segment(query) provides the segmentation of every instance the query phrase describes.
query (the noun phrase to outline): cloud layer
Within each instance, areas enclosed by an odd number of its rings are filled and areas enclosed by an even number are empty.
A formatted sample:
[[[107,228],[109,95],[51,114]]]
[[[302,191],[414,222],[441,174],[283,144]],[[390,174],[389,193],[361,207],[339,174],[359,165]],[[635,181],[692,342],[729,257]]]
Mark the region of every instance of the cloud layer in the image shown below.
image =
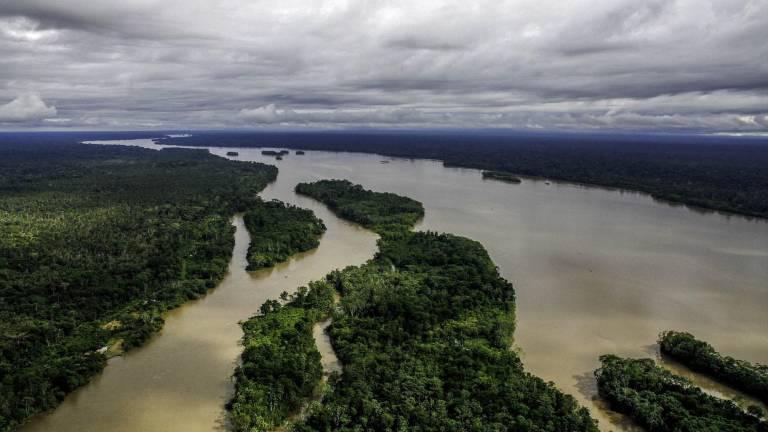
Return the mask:
[[[766,131],[768,127],[768,2],[762,0],[532,0],[422,1],[264,0],[113,0],[105,3],[86,0],[3,0],[0,4],[0,105],[0,123],[36,127],[42,124],[88,128],[163,128],[273,126],[433,126],[592,129],[631,129],[725,131]]]

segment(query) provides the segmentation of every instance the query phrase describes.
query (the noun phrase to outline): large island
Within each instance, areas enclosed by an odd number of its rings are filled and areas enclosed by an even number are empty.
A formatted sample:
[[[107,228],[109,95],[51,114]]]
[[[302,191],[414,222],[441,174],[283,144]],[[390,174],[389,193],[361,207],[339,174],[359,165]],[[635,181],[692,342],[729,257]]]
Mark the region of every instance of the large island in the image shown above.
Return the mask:
[[[544,381],[525,372],[519,358],[511,348],[514,325],[514,289],[501,277],[481,244],[456,235],[409,231],[424,211],[421,204],[406,197],[370,191],[341,179],[298,185],[296,191],[319,199],[342,217],[363,224],[381,235],[378,254],[365,265],[336,271],[285,299],[289,303],[268,302],[259,314],[245,324],[243,367],[239,369],[237,391],[231,407],[237,430],[268,430],[279,426],[306,401],[320,379],[320,358],[311,340],[311,324],[330,314],[334,320],[329,329],[332,344],[343,366],[343,374],[333,376],[321,403],[315,403],[291,426],[297,431],[353,430],[413,430],[436,431],[490,430],[597,431],[594,419],[571,398]],[[342,296],[337,307],[331,308],[332,290]]]

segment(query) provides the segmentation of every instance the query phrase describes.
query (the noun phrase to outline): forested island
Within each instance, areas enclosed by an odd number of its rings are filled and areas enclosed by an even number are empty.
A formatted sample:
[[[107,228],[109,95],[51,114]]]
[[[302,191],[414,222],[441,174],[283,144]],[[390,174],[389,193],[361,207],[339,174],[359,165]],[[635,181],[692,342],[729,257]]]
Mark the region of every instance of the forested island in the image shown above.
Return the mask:
[[[290,153],[288,150],[281,150],[277,151],[269,150],[263,150],[261,153],[266,156],[272,156],[281,157]]]
[[[692,334],[684,332],[668,331],[661,334],[658,342],[662,353],[683,364],[692,370],[709,376],[725,384],[768,403],[768,366],[756,364],[726,356],[721,355],[709,344],[695,338]]]
[[[4,143],[0,151],[0,258],[0,431],[12,430],[28,416],[53,407],[69,392],[83,384],[104,367],[107,357],[139,345],[163,325],[162,313],[213,288],[225,274],[234,243],[231,215],[262,205],[255,195],[277,176],[276,167],[254,163],[230,161],[201,151],[182,149],[155,151],[130,147],[51,144],[34,142]]]
[[[322,221],[316,217],[312,211],[274,200],[251,208],[244,214],[244,222],[251,236],[251,243],[248,250],[247,257],[248,264],[247,271],[272,266],[287,259],[292,255],[315,248],[319,245],[319,239],[326,229]]]
[[[382,235],[386,233],[408,230],[424,215],[424,209],[421,203],[410,198],[390,193],[373,192],[346,180],[322,180],[312,183],[300,183],[295,188],[297,193],[311,197],[326,204],[332,211],[340,217],[359,224]]]
[[[675,135],[547,134],[482,131],[318,131],[296,132],[214,132],[198,132],[188,137],[159,139],[160,143],[167,144],[208,146],[212,141],[222,146],[245,147],[285,147],[297,149],[373,153],[387,156],[442,160],[446,166],[474,168],[512,173],[520,175],[644,192],[662,200],[709,209],[768,218],[768,140],[758,139],[696,135]]]
[[[522,182],[520,178],[510,173],[497,171],[482,171],[482,175],[483,179],[488,179],[501,181],[514,184],[518,184]]]
[[[708,395],[685,378],[675,375],[656,365],[652,359],[626,359],[611,355],[605,355],[600,358],[602,365],[595,373],[600,395],[609,402],[611,409],[625,414],[650,432],[689,432],[712,431],[745,432],[768,432],[768,424],[760,419],[761,412],[753,410],[745,412],[733,402]]]
[[[301,321],[308,314],[294,311],[308,293],[326,292],[326,282],[342,295],[339,305],[332,312],[333,322],[329,329],[331,340],[345,371],[331,378],[330,387],[321,404],[312,404],[305,417],[291,427],[297,431],[358,430],[397,430],[452,431],[481,430],[597,431],[596,422],[573,399],[542,380],[525,372],[511,345],[514,328],[514,289],[501,276],[480,243],[454,235],[409,231],[424,211],[420,203],[404,197],[370,191],[346,181],[335,180],[298,185],[296,191],[318,198],[342,217],[364,224],[380,234],[379,253],[365,265],[334,272],[283,306],[268,302],[255,320],[255,337],[245,339],[243,344],[270,352],[270,365],[248,369],[257,376],[243,377],[244,372],[238,372],[238,389],[232,409],[242,430],[262,430],[259,425],[275,425],[274,413],[283,421],[291,408],[296,409],[295,395],[307,395],[310,382],[317,382],[319,360],[307,346],[309,322]],[[328,295],[317,295],[306,311],[326,310]],[[298,352],[281,349],[287,341],[302,341]],[[279,322],[270,327],[286,330],[275,335],[261,329],[274,320]],[[249,401],[271,400],[269,413]],[[262,371],[268,368],[270,376],[284,377],[277,384]],[[295,367],[304,365],[300,380]]]

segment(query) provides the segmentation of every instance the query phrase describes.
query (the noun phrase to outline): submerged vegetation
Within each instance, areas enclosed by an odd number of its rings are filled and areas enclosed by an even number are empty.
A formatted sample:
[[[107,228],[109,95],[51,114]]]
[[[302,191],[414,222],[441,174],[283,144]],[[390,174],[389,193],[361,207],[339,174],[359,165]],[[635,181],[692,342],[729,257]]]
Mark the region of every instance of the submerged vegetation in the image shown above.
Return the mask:
[[[585,409],[551,385],[524,371],[520,359],[510,347],[514,328],[514,289],[499,273],[483,247],[475,241],[447,234],[409,232],[424,210],[420,203],[397,195],[376,193],[342,180],[298,185],[297,191],[320,199],[341,216],[375,229],[382,237],[377,256],[365,265],[332,272],[326,280],[342,296],[329,330],[332,343],[344,368],[343,374],[333,377],[322,404],[313,404],[306,417],[292,426],[296,431],[365,430],[467,431],[476,430],[596,431],[596,425]],[[234,402],[243,424],[258,432],[278,423],[259,404]],[[253,401],[278,397],[271,404],[284,420],[287,407],[296,407],[294,395],[307,393],[308,386],[286,395],[277,387],[255,391]],[[286,330],[270,338],[246,337],[245,344],[254,339],[271,342],[309,338],[309,323],[293,324],[286,317],[285,324],[270,326]],[[283,312],[292,317],[307,315],[294,311],[295,300],[283,307],[268,302],[257,321],[268,322]],[[288,354],[270,352],[268,357],[281,366],[269,372],[272,377],[297,372]],[[274,387],[270,377],[258,375],[238,378],[244,387],[254,380]],[[319,379],[311,360],[303,366],[313,381]],[[268,418],[266,423],[252,422],[253,418]],[[303,309],[312,315],[316,306]],[[300,352],[313,352],[301,345]]]
[[[231,215],[259,204],[255,194],[276,178],[277,168],[263,164],[229,161],[201,151],[179,149],[155,151],[120,146],[7,144],[0,148],[0,390],[0,431],[12,430],[28,416],[55,406],[66,395],[104,367],[108,346],[130,348],[139,345],[163,325],[162,312],[201,295],[216,285],[225,273],[234,243]]]
[[[518,184],[522,182],[520,178],[511,173],[506,172],[494,171],[483,171],[482,174],[483,179],[488,179],[501,181],[516,184]]]
[[[244,216],[244,222],[251,236],[251,243],[247,253],[248,271],[272,266],[287,259],[292,255],[315,248],[319,245],[319,239],[326,229],[322,221],[316,217],[312,211],[283,203],[275,200],[249,209]]]
[[[359,224],[380,234],[391,232],[407,231],[424,215],[424,209],[421,203],[410,198],[390,193],[375,192],[365,189],[346,180],[323,180],[312,183],[299,183],[295,189],[297,193],[311,197],[326,204],[330,209],[340,217]]]
[[[242,324],[244,335],[243,339],[244,351],[241,357],[241,364],[235,372],[236,384],[234,396],[228,407],[230,411],[233,426],[236,431],[268,431],[280,426],[291,414],[296,413],[317,388],[322,376],[321,356],[315,344],[312,331],[315,323],[328,315],[333,307],[334,288],[326,282],[312,282],[308,288],[301,287],[293,296],[283,296],[288,302],[285,306],[274,300],[266,302],[261,308],[261,314],[253,317]]]
[[[756,364],[722,355],[706,342],[697,340],[691,333],[668,331],[660,334],[659,343],[661,352],[693,370],[710,376],[719,381],[743,392],[755,396],[768,404],[768,366]]]
[[[610,403],[611,409],[625,414],[650,432],[685,432],[718,431],[734,432],[749,431],[768,432],[768,423],[761,421],[758,415],[744,412],[735,403],[708,395],[684,378],[675,375],[657,366],[652,359],[625,359],[610,355],[605,355],[600,358],[602,365],[595,373],[600,395]]]

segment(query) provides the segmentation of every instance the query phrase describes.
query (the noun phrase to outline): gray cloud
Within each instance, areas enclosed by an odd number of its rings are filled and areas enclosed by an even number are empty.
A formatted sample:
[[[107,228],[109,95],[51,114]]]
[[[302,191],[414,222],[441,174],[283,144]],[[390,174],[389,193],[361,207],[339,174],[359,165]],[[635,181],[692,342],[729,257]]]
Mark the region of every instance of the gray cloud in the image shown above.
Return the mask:
[[[105,3],[86,0],[4,0],[0,2],[0,101],[13,101],[2,110],[37,112],[33,115],[4,114],[5,125],[39,127],[132,128],[234,127],[272,125],[327,126],[470,126],[475,127],[645,129],[721,131],[765,131],[768,112],[768,3],[763,0],[572,0],[385,1],[301,0],[113,0]],[[56,107],[27,95],[39,94],[55,102]]]
[[[49,106],[41,99],[39,95],[32,93],[27,93],[19,96],[15,99],[3,105],[0,105],[0,123],[6,122],[10,123],[38,121],[55,117],[57,114],[57,109],[53,106]]]

